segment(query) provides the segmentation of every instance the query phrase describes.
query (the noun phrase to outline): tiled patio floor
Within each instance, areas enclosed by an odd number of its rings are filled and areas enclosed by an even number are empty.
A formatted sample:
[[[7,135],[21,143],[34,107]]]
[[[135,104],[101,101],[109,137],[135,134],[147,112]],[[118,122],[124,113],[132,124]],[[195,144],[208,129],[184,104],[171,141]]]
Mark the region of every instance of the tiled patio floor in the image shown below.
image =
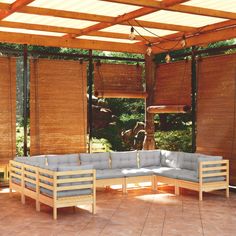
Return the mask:
[[[58,217],[57,221],[52,220],[52,209],[46,206],[42,206],[42,212],[36,212],[34,201],[27,199],[26,205],[22,205],[20,201],[20,195],[16,192],[11,199],[8,195],[7,189],[2,189],[0,193],[0,236],[15,235],[19,236],[26,235],[32,236],[40,235],[44,236],[59,235],[68,236],[72,235],[85,236],[92,236],[96,235],[107,236],[166,236],[230,236],[236,235],[236,193],[231,192],[230,199],[226,199],[223,192],[217,192],[209,194],[204,193],[204,202],[199,202],[197,198],[197,193],[188,190],[183,191],[181,196],[174,196],[172,188],[163,188],[158,192],[152,192],[150,188],[128,190],[128,195],[122,195],[121,190],[99,190],[97,194],[97,213],[94,217],[90,212],[90,207],[86,206],[77,209],[74,213],[72,208],[59,209]]]

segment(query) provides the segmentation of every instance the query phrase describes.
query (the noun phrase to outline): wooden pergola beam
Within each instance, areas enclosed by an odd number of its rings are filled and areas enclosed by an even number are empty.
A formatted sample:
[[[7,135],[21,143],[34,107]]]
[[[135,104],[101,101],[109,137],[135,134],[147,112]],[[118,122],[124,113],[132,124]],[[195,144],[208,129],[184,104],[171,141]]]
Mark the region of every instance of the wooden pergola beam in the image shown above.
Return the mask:
[[[179,31],[186,32],[190,32],[197,29],[196,27],[187,26],[183,25],[170,24],[166,23],[153,22],[141,20],[136,20],[132,19],[134,20],[129,20],[129,23],[125,22],[120,23],[120,24],[125,25],[130,25],[139,27],[141,25],[143,27],[148,28],[159,29],[168,30]]]
[[[185,1],[187,0],[163,0],[162,3],[163,6],[167,7],[179,4],[189,1],[190,0]]]
[[[231,39],[236,38],[236,26],[234,27],[232,27],[214,31],[208,32],[203,33],[187,39],[187,45],[188,47],[192,46],[197,45],[207,44],[219,41],[227,40]],[[164,41],[166,42],[162,42],[155,47],[154,45],[153,48],[153,53],[159,53],[163,52],[170,51],[170,49],[175,50],[181,49],[182,48],[181,44],[176,45],[176,42],[168,41]]]
[[[101,15],[93,14],[78,12],[74,12],[70,11],[53,9],[47,8],[35,7],[29,6],[25,6],[20,9],[17,10],[17,12],[29,14],[33,14],[45,16],[51,16],[64,18],[80,20],[86,20],[98,22],[110,22],[112,21],[114,17],[107,16]],[[4,3],[0,3],[0,8],[3,9],[8,9],[10,5],[11,4]]]
[[[132,53],[144,54],[146,50],[146,46],[144,45],[137,45],[126,43],[118,43],[105,41],[91,40],[78,39],[52,36],[46,36],[30,34],[17,33],[3,32],[0,31],[0,36],[1,42],[11,43],[24,44],[36,45],[40,46],[59,47],[73,48],[84,49],[101,50],[108,51],[127,52]]]
[[[151,8],[147,7],[143,7],[143,8],[136,10],[133,11],[123,15],[116,17],[112,23],[99,23],[95,25],[93,25],[82,30],[82,33],[79,35],[68,35],[66,36],[74,37],[82,35],[86,35],[87,33],[100,30],[108,27],[114,25],[134,19],[157,11],[160,9]],[[167,0],[163,0],[161,3],[165,4],[167,1],[168,6],[176,4],[176,1],[174,0],[171,1]],[[184,0],[181,2],[185,2],[190,0]],[[179,2],[178,0],[177,2]]]
[[[119,3],[136,6],[154,8],[158,10],[165,10],[177,12],[199,15],[228,19],[236,19],[236,13],[232,12],[223,11],[206,8],[191,6],[180,4],[166,7],[164,3],[159,1],[149,0],[138,0],[140,1],[132,0],[101,0],[103,1]]]
[[[0,27],[16,28],[19,29],[35,30],[47,32],[61,33],[70,34],[79,34],[81,30],[79,29],[65,27],[51,26],[42,25],[36,24],[32,24],[16,22],[2,21],[0,21]],[[86,35],[90,36],[105,37],[117,39],[128,39],[127,34],[117,33],[101,31],[96,31],[88,34]],[[147,36],[144,38],[146,38],[151,41],[156,39],[154,38],[156,37],[151,37]],[[141,36],[137,35],[135,39],[138,40],[143,40],[143,38]]]
[[[45,16],[50,16],[79,20],[85,20],[99,22],[105,22],[110,23],[114,22],[115,18],[115,17],[99,15],[86,13],[68,11],[44,8],[34,7],[29,6],[25,6],[20,9],[17,10],[17,12],[29,14],[33,14]],[[186,26],[184,25],[168,24],[164,23],[152,22],[140,20],[131,20],[128,22],[122,22],[119,24],[124,25],[130,25],[137,26],[141,25],[144,27],[149,28],[160,29],[177,31],[181,31],[186,32],[193,31],[195,27]],[[5,3],[0,3],[0,8],[4,10],[8,9],[10,5]]]
[[[226,21],[217,23],[203,27],[197,28],[197,29],[190,32],[185,33],[186,38],[190,37],[194,37],[195,33],[197,35],[205,33],[208,33],[216,30],[220,30],[231,27],[236,26],[236,20],[228,20]],[[162,38],[156,38],[153,42],[153,40],[150,42],[155,43],[160,42],[164,42],[168,40],[177,39],[181,40],[182,36],[183,36],[183,32],[179,32],[177,33],[168,35]],[[141,41],[143,42],[140,42],[134,43],[138,45],[145,44],[148,42]],[[188,42],[188,39],[187,40]]]
[[[34,1],[35,0],[17,0],[11,4],[9,4],[9,8],[7,9],[2,9],[0,12],[0,20],[1,20],[12,14],[20,9],[26,5]]]
[[[136,10],[120,16],[116,17],[112,23],[107,23],[103,22],[99,23],[96,24],[83,29],[82,29],[80,34],[76,35],[67,35],[65,36],[73,37],[77,37],[82,35],[86,35],[91,32],[100,30],[123,22],[128,21],[131,19],[145,15],[156,11],[155,9],[149,8],[143,8]]]

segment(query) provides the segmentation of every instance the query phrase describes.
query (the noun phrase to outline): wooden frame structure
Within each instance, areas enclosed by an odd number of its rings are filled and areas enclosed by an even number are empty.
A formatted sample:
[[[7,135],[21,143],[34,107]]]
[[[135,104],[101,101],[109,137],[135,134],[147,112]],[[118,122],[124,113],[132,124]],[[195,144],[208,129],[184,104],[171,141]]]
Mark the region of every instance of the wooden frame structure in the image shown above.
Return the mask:
[[[156,175],[133,176],[120,178],[100,179],[96,181],[96,187],[103,187],[113,185],[122,185],[122,191],[125,195],[127,192],[127,185],[132,184],[146,182],[151,182],[152,190],[158,190],[158,183],[164,183],[175,187],[175,194],[178,195],[180,194],[180,188],[184,188],[192,190],[199,192],[199,201],[203,201],[203,192],[207,192],[224,189],[226,192],[226,197],[229,198],[229,160],[222,160],[218,161],[203,161],[199,162],[198,172],[199,178],[199,182],[190,181]],[[218,177],[223,177],[223,179],[216,180],[210,182],[205,179],[210,178],[216,178]]]
[[[22,204],[25,204],[25,197],[30,197],[36,201],[36,210],[40,212],[40,204],[42,203],[47,205],[53,208],[53,219],[57,219],[57,209],[64,207],[75,207],[80,204],[91,204],[93,214],[97,213],[96,212],[96,171],[94,170],[59,171],[61,172],[48,170],[25,164],[17,162],[12,160],[10,163],[10,182],[9,180],[10,188],[10,194],[14,190],[21,194],[21,200]],[[58,193],[61,191],[76,190],[84,190],[89,188],[92,192],[90,194],[70,196],[58,197]],[[45,192],[40,191],[44,187]],[[72,175],[74,178],[67,178]],[[72,183],[74,185],[67,185]],[[50,191],[52,195],[48,194]],[[83,184],[84,181],[87,184]],[[76,177],[79,175],[81,177]]]
[[[184,47],[189,47],[197,45],[205,45],[209,43],[236,38],[236,3],[232,0],[228,0],[227,4],[219,0],[216,5],[215,1],[207,0],[203,1],[199,0],[194,1],[188,0],[164,0],[160,1],[152,0],[102,0],[80,1],[73,0],[69,1],[59,0],[52,4],[52,1],[26,0],[4,0],[0,2],[0,42],[33,45],[74,48],[123,52],[146,54],[147,47],[151,46],[153,54],[181,49],[183,48],[182,40],[185,40]],[[146,105],[150,107],[152,98],[152,80],[154,72],[152,59],[146,56],[146,86],[148,95],[146,99]],[[154,127],[153,122],[153,114],[146,113],[147,129],[146,149],[153,149],[155,145],[153,138]],[[135,28],[136,38],[132,41],[128,40],[131,26]],[[194,115],[195,112],[195,105],[192,101],[192,109]],[[193,129],[195,129],[195,119],[193,115]],[[193,140],[195,140],[195,133],[193,133]],[[82,8],[80,4],[84,4]]]
[[[175,194],[179,196],[179,188],[184,188],[196,191],[200,192],[199,193],[199,200],[202,201],[203,199],[203,192],[209,192],[211,191],[225,189],[227,199],[229,196],[229,161],[227,160],[222,160],[218,161],[211,161],[199,162],[199,167],[198,171],[199,175],[199,182],[195,182],[177,179],[170,178],[161,176],[156,176],[154,186],[158,187],[157,186],[158,182],[167,184],[175,187]],[[220,177],[224,177],[225,180],[221,180],[212,182],[206,182],[205,180],[210,177],[211,178]]]
[[[0,41],[13,43],[76,48],[125,52],[146,54],[147,44],[153,44],[153,53],[158,53],[171,50],[181,49],[181,41],[184,35],[187,47],[195,45],[203,45],[212,42],[234,38],[236,37],[235,24],[236,17],[235,6],[232,0],[228,5],[218,2],[217,6],[209,0],[196,2],[189,0],[164,0],[160,1],[150,0],[95,0],[84,3],[76,1],[69,1],[72,3],[64,3],[58,0],[55,4],[43,1],[43,5],[38,0],[13,0],[0,2]],[[137,27],[136,31],[141,31],[136,36],[136,40],[131,43],[127,41],[129,32],[125,32],[130,26]],[[143,28],[155,32],[159,32],[153,34],[147,33]],[[163,20],[158,19],[154,14],[160,15]],[[168,16],[171,20],[165,20],[164,14]],[[78,28],[80,21],[84,27]],[[92,3],[93,9],[89,8]],[[178,18],[185,18],[182,21]],[[55,22],[50,23],[54,18]],[[178,24],[174,23],[179,19]],[[113,26],[117,26],[113,31]]]

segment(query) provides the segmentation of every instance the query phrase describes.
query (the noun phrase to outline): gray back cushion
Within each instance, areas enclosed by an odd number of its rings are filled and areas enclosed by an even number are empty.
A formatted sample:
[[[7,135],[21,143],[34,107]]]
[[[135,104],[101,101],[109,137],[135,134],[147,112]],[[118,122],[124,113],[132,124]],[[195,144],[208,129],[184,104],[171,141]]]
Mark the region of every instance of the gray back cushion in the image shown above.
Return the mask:
[[[59,154],[57,155],[48,155],[46,156],[48,164],[49,165],[79,165],[79,154],[65,154],[59,155]]]
[[[163,150],[161,150],[161,166],[165,167],[178,168],[179,168],[179,152]]]
[[[139,151],[139,165],[140,169],[142,167],[157,166],[160,166],[161,158],[161,151],[159,150],[141,150],[143,151]]]
[[[34,166],[44,165],[46,163],[46,159],[45,155],[38,155],[36,156],[32,156],[28,157],[30,156],[24,157],[26,156],[20,157],[15,157],[14,160],[22,163]]]
[[[195,171],[197,171],[198,167],[198,163],[199,155],[194,153],[188,153],[180,152],[179,155],[179,168],[184,169]]]
[[[126,152],[111,152],[111,161],[112,169],[127,168],[136,168],[138,167],[137,158],[137,151],[128,151]]]
[[[96,169],[108,169],[110,168],[110,164],[109,162],[110,156],[109,152],[104,152],[102,153],[90,153],[92,154],[85,153],[81,153],[80,155],[80,159],[81,165],[93,165],[93,168]]]

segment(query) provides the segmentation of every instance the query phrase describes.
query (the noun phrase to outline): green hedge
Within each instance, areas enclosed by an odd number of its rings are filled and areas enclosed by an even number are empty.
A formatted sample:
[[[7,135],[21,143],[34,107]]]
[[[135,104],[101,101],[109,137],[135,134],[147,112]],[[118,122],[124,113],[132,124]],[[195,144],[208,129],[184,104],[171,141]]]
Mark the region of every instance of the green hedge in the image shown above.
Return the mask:
[[[164,149],[168,150],[177,151],[191,152],[191,141],[192,143],[191,134],[191,129],[189,128],[185,130],[165,131],[159,131],[155,133],[155,139],[156,145],[158,149]]]

